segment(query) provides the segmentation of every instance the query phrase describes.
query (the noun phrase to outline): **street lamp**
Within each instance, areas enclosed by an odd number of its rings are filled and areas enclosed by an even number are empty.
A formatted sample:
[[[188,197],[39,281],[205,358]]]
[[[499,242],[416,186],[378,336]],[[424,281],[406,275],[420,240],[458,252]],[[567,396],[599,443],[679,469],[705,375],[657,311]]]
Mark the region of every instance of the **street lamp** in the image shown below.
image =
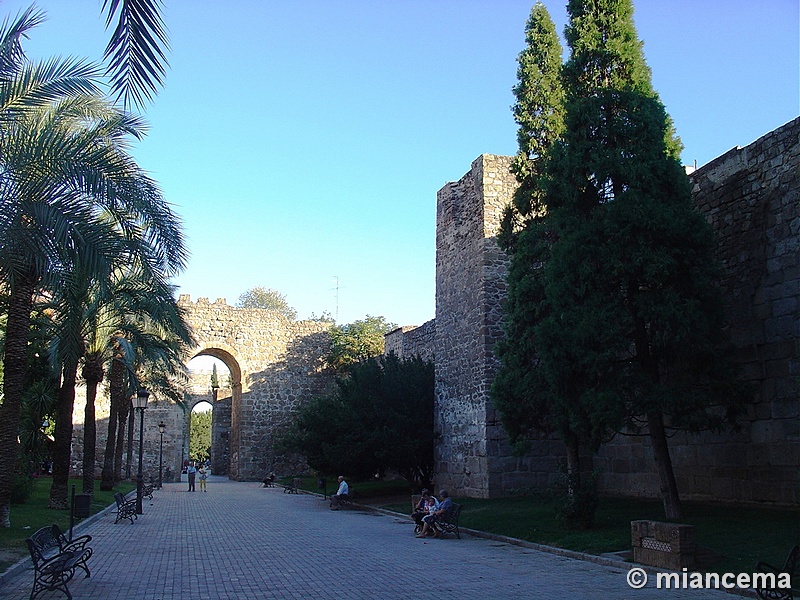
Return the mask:
[[[136,514],[142,514],[143,475],[142,470],[143,446],[143,417],[147,404],[148,399],[150,394],[144,388],[140,388],[132,401],[134,409],[138,409],[140,413],[140,433],[138,461],[137,484],[136,509]]]
[[[161,421],[158,426],[160,435],[159,460],[159,470],[158,489],[162,488],[163,457],[163,435],[166,427],[165,422]]]

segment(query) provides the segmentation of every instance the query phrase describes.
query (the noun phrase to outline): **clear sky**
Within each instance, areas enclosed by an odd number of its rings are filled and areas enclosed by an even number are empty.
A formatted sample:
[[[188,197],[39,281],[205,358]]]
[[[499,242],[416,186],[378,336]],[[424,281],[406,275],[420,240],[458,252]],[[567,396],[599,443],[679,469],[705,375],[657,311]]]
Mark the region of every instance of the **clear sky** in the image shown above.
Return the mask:
[[[517,55],[524,47],[524,30],[532,0],[164,0],[172,48],[166,86],[145,112],[151,132],[133,151],[142,166],[154,176],[183,221],[191,255],[187,270],[175,280],[182,293],[235,303],[242,292],[257,285],[279,289],[302,318],[328,311],[344,324],[371,314],[401,325],[421,324],[435,315],[435,206],[437,189],[461,177],[480,153],[515,154],[516,125],[511,114]],[[800,54],[798,0],[635,0],[635,22],[655,84],[685,146],[684,163],[701,165],[736,146],[743,146],[800,115]],[[32,33],[25,47],[31,58],[71,55],[100,60],[109,36],[100,15],[101,0],[38,0],[50,19]],[[564,31],[566,0],[545,0],[559,32]],[[0,13],[12,16],[31,2],[1,0]]]

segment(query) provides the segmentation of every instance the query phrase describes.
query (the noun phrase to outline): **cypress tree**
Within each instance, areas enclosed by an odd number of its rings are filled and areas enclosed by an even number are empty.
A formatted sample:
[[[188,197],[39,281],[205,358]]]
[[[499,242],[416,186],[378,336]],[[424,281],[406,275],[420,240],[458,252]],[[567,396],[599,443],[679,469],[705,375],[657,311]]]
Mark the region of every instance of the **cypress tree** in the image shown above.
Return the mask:
[[[667,441],[669,429],[718,429],[732,422],[745,396],[736,382],[725,350],[723,308],[716,282],[721,271],[714,255],[716,243],[712,228],[693,207],[689,183],[679,159],[680,145],[670,120],[653,87],[634,24],[631,0],[571,0],[568,5],[569,22],[565,32],[571,56],[562,69],[565,94],[565,129],[550,149],[545,176],[539,179],[544,216],[531,222],[520,235],[510,269],[507,335],[526,336],[524,341],[505,342],[500,351],[503,366],[493,391],[513,440],[547,429],[560,432],[572,454],[580,444],[594,450],[611,431],[649,433],[667,518],[681,517],[680,502]]]
[[[525,30],[526,46],[518,57],[517,82],[513,90],[517,102],[511,107],[518,126],[518,152],[512,164],[512,171],[520,185],[515,192],[512,204],[505,209],[499,242],[507,250],[512,251],[519,230],[524,222],[533,216],[542,214],[541,189],[539,180],[543,174],[550,147],[564,129],[564,91],[561,83],[562,49],[554,24],[546,8],[541,2],[537,2],[532,8]]]
[[[735,416],[740,393],[719,393],[734,380],[723,350],[723,307],[716,282],[721,271],[714,255],[716,243],[712,228],[693,207],[689,181],[679,160],[680,144],[664,107],[654,90],[634,25],[632,0],[571,0],[568,5],[569,23],[565,33],[572,54],[564,69],[567,108],[565,133],[552,152],[546,188],[546,205],[556,240],[546,270],[551,313],[539,324],[539,347],[568,356],[581,375],[580,402],[603,423],[621,422],[630,430],[644,429],[649,433],[667,519],[681,518],[680,502],[667,441],[667,428],[695,430],[720,427]]]

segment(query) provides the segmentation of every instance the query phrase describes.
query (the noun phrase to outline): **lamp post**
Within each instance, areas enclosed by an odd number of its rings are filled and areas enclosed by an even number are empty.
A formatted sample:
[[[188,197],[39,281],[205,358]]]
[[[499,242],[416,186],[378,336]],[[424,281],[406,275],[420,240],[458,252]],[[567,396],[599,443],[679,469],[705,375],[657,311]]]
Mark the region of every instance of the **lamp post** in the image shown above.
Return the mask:
[[[136,509],[136,514],[142,514],[142,503],[143,481],[142,465],[143,451],[143,417],[147,404],[148,399],[150,394],[144,388],[140,388],[132,401],[134,409],[139,410],[140,416],[140,435],[138,461],[137,484]]]
[[[159,468],[158,489],[162,488],[163,461],[163,435],[166,427],[165,422],[161,421],[158,426],[160,435],[159,460]]]

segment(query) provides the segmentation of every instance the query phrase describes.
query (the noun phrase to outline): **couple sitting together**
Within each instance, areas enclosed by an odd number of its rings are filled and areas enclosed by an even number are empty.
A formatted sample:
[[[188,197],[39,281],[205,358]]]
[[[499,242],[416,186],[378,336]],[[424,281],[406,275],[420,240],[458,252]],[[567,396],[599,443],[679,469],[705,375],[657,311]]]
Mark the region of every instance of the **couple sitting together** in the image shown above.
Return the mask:
[[[416,524],[417,538],[423,538],[429,535],[439,538],[443,532],[435,525],[451,508],[453,504],[446,489],[440,491],[441,502],[435,497],[431,495],[428,489],[423,489],[421,493],[421,499],[414,508],[412,518]]]

